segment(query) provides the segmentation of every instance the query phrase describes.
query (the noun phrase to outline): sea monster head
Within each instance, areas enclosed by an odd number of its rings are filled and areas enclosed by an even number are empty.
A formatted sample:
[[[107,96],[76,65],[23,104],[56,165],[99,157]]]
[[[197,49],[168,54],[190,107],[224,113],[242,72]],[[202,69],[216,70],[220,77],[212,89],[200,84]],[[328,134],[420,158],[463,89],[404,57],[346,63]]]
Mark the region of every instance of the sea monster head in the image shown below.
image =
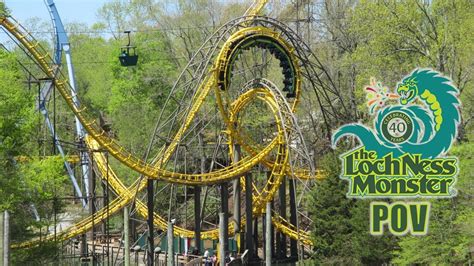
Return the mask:
[[[397,88],[397,92],[400,96],[400,104],[405,105],[412,101],[418,94],[418,89],[417,82],[415,78],[415,77],[410,76],[410,77],[405,78],[402,82],[398,84]]]

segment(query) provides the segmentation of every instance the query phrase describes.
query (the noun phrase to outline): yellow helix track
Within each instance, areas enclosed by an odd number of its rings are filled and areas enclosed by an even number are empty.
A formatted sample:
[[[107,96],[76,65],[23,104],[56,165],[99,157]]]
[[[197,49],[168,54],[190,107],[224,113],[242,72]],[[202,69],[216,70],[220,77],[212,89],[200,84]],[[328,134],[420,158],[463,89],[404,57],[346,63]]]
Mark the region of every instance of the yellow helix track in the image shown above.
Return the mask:
[[[52,61],[48,53],[25,31],[23,27],[12,18],[1,17],[0,24],[8,31],[29,51],[41,68],[54,82],[55,86],[91,137],[95,140],[97,145],[106,150],[118,160],[132,169],[150,178],[178,184],[197,185],[220,183],[243,175],[256,165],[262,163],[272,170],[272,175],[263,192],[256,196],[254,195],[256,213],[261,213],[265,202],[271,199],[284,174],[306,179],[310,176],[308,170],[291,170],[288,164],[288,156],[286,150],[284,126],[279,128],[278,136],[265,147],[257,151],[245,143],[233,127],[232,114],[227,108],[229,104],[226,97],[222,95],[222,86],[218,86],[219,82],[218,70],[223,68],[227,70],[229,52],[233,44],[243,41],[247,38],[263,36],[269,38],[283,46],[290,57],[294,60],[293,49],[281,38],[279,34],[269,29],[261,27],[255,27],[245,28],[233,34],[225,44],[214,65],[199,89],[188,116],[170,144],[155,164],[147,163],[128,152],[113,139],[109,138],[105,132],[91,119],[87,119],[86,108],[78,109],[72,101],[72,97],[67,87],[69,83],[61,72],[57,77],[52,67],[47,63]],[[228,127],[228,133],[250,154],[238,162],[228,167],[208,173],[194,174],[177,173],[165,170],[160,167],[168,161],[212,88],[214,88],[216,93],[219,107],[223,118]],[[129,190],[116,178],[109,179],[120,196],[110,203],[109,207],[101,210],[95,214],[81,221],[59,236],[63,239],[67,239],[83,233],[102,220],[121,209],[133,199],[134,195],[129,191],[139,191],[144,188],[145,182],[136,182]],[[296,239],[305,239],[306,234],[295,230],[281,219],[274,218],[275,227]],[[296,95],[291,108],[293,112],[299,98],[301,78],[298,68],[294,72],[297,80],[295,87]],[[273,96],[263,95],[259,98],[269,103],[275,114],[281,106],[270,100]],[[266,158],[275,147],[278,151],[275,162],[269,162]],[[176,233],[183,236],[191,236],[193,232],[177,228]],[[203,238],[216,238],[216,230],[203,233]],[[162,228],[165,224],[165,220],[156,215],[155,223]],[[232,105],[237,106],[245,105],[246,97],[241,97]],[[146,214],[146,208],[141,202],[138,209],[141,214]],[[18,244],[17,247],[31,246],[34,241]],[[257,8],[261,9],[267,1],[258,1]],[[235,108],[234,113],[239,111],[239,108]],[[281,119],[282,115],[274,117]],[[308,239],[302,242],[310,243]],[[279,125],[284,123],[280,120]],[[108,173],[112,172],[109,168]]]
[[[115,213],[128,204],[134,199],[135,194],[124,185],[109,166],[105,155],[101,152],[92,152],[93,158],[100,173],[101,178],[108,183],[110,187],[121,200],[112,202],[111,207],[107,208],[103,208],[93,216],[88,217],[68,229],[63,231],[56,236],[56,240],[65,240],[77,236],[86,232],[109,216]],[[276,121],[281,121],[277,116],[281,115],[280,109],[274,100],[275,96],[265,89],[252,89],[240,97],[238,101],[234,104],[235,114],[251,101],[258,99],[263,101],[268,104],[274,113]],[[276,229],[283,232],[292,238],[301,240],[304,244],[311,244],[310,238],[306,232],[298,231],[290,224],[274,213],[273,223]],[[191,238],[194,237],[194,232],[174,225],[174,233],[178,236]],[[144,218],[148,218],[148,210],[146,206],[143,202],[136,200],[136,207],[139,214]],[[204,239],[218,239],[218,229],[211,230],[202,232],[201,237]],[[90,150],[97,151],[102,147],[91,137],[86,137],[86,144]],[[162,229],[166,229],[167,225],[167,221],[155,213],[154,218],[154,222],[156,226]],[[15,245],[15,248],[30,247],[40,242],[36,239]],[[265,199],[261,200],[261,194],[254,190],[254,203],[259,206],[259,202],[265,203]],[[255,207],[254,211],[256,215],[262,214],[259,207]],[[53,235],[49,235],[42,241],[55,239]],[[233,224],[229,224],[229,232],[234,232],[233,228]],[[279,174],[280,178],[284,173],[280,172]],[[282,126],[282,122],[276,123]],[[276,167],[278,170],[282,167]]]

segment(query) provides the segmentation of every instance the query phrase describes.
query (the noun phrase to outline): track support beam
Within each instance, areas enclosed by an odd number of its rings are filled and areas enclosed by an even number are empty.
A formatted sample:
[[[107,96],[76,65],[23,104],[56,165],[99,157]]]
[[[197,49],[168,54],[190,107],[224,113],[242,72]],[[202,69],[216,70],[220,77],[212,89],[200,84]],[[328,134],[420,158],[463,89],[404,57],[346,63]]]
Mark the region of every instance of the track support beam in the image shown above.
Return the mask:
[[[124,212],[124,258],[124,262],[125,266],[130,266],[130,241],[129,222],[129,207],[127,206],[125,206],[123,210]]]
[[[0,213],[0,253],[2,256],[2,260],[0,261],[0,265],[2,265],[3,266],[4,264],[3,258],[5,246],[4,243],[4,220],[5,222],[4,216],[4,212]]]
[[[195,185],[194,190],[194,201],[195,231],[195,247],[197,250],[200,255],[201,253],[201,215],[200,217],[201,212],[200,208],[201,200],[201,187]]]
[[[279,208],[280,216],[284,219],[286,219],[286,178],[283,178],[282,182],[279,189]],[[278,253],[278,257],[281,259],[286,259],[287,246],[286,245],[286,236],[282,233],[280,231],[277,241]]]
[[[228,216],[229,218],[228,201],[229,197],[228,186],[228,182],[225,182],[221,184],[221,211],[224,215],[223,219],[224,225],[223,229],[222,227],[223,233],[223,242],[219,242],[222,244],[223,243],[225,254],[227,254],[229,250],[229,245],[228,241],[229,237],[228,227],[229,221]]]
[[[152,266],[154,265],[154,223],[153,225],[154,217],[154,187],[153,180],[148,178],[147,183],[147,199],[148,217],[147,221],[148,227],[148,242],[147,261],[147,265]]]
[[[175,266],[174,257],[173,233],[173,223],[169,222],[168,221],[167,236],[167,257],[166,255],[167,261],[167,266]]]
[[[295,179],[290,179],[289,182],[290,212],[290,223],[297,228],[297,221],[296,194],[296,188]],[[297,240],[291,238],[290,243],[290,253],[291,259],[297,261],[298,259],[298,247]]]
[[[226,265],[225,261],[226,255],[225,243],[227,240],[225,237],[225,233],[226,229],[225,228],[227,227],[225,223],[225,213],[221,212],[220,214],[219,212],[219,259],[220,265]]]
[[[271,210],[272,210],[270,201],[269,203],[268,201],[266,206],[265,227],[265,265],[267,266],[271,266],[272,250],[272,240],[271,242],[272,234],[272,230],[271,215],[272,217]]]
[[[3,219],[2,220],[2,229],[3,236],[2,234],[3,247],[3,251],[2,253],[3,259],[2,258],[3,266],[8,266],[10,261],[10,217],[9,213],[6,209],[1,215]]]
[[[254,259],[255,254],[254,250],[254,246],[252,232],[253,231],[252,224],[253,220],[252,199],[252,175],[248,172],[245,177],[245,199],[246,209],[245,207],[246,215],[246,237],[245,235],[246,248],[248,251],[248,259],[249,261]]]
[[[241,192],[240,177],[233,181],[233,215],[235,224],[234,225],[234,239],[239,243],[241,254],[242,252],[242,248],[244,240],[244,237],[242,233],[241,226]],[[234,143],[233,147],[234,151],[232,161],[235,165],[240,159],[241,155],[241,150],[240,145]],[[236,251],[239,252],[239,250]]]
[[[86,234],[85,233],[81,235],[81,256],[84,257],[88,257],[88,247]]]

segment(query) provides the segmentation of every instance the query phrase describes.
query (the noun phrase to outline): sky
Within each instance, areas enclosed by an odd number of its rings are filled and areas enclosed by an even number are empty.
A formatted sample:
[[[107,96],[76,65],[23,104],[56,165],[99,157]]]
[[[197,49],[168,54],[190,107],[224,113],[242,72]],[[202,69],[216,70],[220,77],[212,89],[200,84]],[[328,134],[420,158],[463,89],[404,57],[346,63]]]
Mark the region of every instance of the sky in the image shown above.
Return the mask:
[[[96,15],[97,11],[108,0],[54,0],[54,1],[64,24],[75,22],[81,22],[90,25],[97,21]],[[11,10],[11,15],[21,23],[22,23],[29,18],[36,17],[43,19],[50,20],[50,17],[44,0],[4,0],[7,7]]]

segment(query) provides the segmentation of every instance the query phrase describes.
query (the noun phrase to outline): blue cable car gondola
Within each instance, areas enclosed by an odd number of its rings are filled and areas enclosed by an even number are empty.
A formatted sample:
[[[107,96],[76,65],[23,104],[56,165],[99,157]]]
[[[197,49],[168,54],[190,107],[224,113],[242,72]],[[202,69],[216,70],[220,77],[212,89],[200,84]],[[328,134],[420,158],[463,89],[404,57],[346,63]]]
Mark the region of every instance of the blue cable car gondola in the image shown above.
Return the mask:
[[[128,36],[128,44],[125,46],[121,47],[119,58],[121,65],[126,67],[130,66],[134,66],[137,65],[138,59],[138,55],[136,52],[136,47],[131,45],[130,35],[130,31],[125,31],[125,32]]]

